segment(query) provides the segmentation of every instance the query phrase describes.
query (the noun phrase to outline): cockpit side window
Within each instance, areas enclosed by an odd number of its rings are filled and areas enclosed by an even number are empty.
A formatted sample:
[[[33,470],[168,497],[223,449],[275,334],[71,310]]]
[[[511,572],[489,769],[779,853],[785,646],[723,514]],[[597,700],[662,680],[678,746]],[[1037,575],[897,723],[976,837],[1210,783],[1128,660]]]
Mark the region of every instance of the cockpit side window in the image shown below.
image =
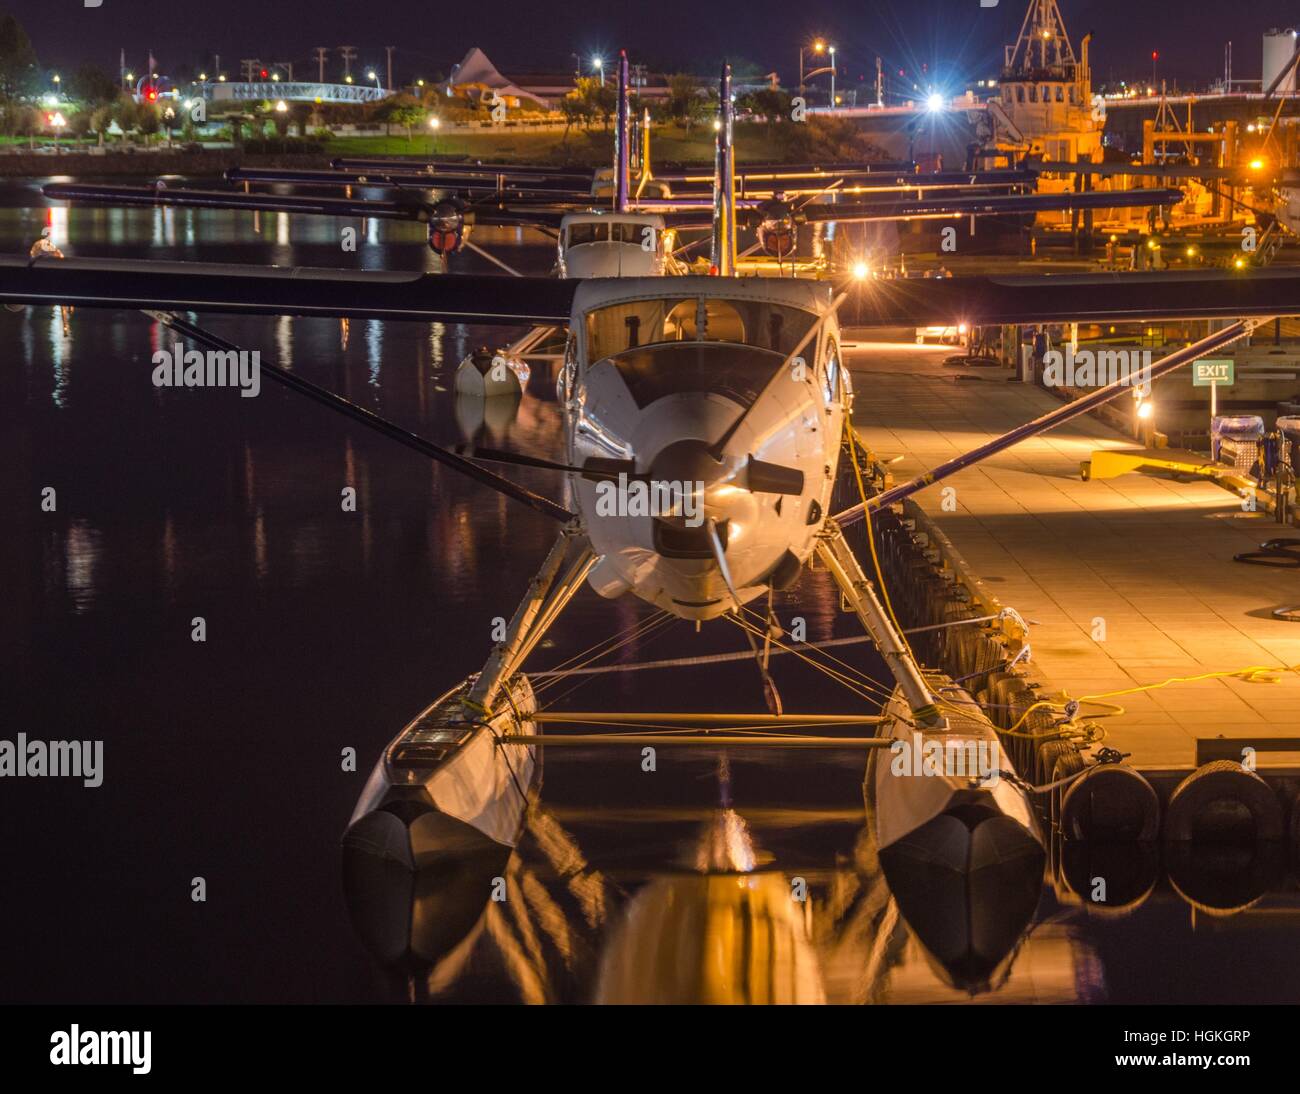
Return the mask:
[[[823,392],[827,406],[831,406],[838,400],[840,388],[840,364],[838,354],[838,349],[834,342],[830,342],[825,362],[823,382]]]
[[[570,224],[567,229],[568,246],[576,246],[607,241],[609,234],[609,225],[604,222],[580,222]]]

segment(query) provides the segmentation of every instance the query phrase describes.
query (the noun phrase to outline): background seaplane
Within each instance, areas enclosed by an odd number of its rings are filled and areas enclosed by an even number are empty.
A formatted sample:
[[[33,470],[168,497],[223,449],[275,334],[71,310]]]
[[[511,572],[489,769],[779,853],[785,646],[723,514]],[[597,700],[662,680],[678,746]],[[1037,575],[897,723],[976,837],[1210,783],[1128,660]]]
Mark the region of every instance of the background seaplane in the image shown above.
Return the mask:
[[[749,606],[795,583],[814,557],[826,568],[893,674],[897,693],[882,716],[852,712],[837,724],[877,725],[872,737],[783,735],[783,747],[880,749],[918,734],[991,743],[1000,770],[1015,770],[980,713],[957,688],[918,664],[874,583],[844,539],[843,528],[961,469],[1130,391],[1120,380],[918,476],[836,513],[832,491],[847,466],[857,470],[850,381],[841,361],[838,309],[851,297],[861,326],[910,326],[1207,318],[1230,320],[1224,328],[1150,366],[1152,380],[1233,342],[1272,317],[1300,314],[1300,271],[1024,277],[852,283],[738,276],[728,78],[725,72],[709,276],[564,279],[242,267],[205,264],[17,256],[0,261],[0,303],[140,309],[196,345],[223,353],[239,348],[180,314],[201,312],[554,326],[568,330],[560,383],[565,447],[559,459],[484,449],[457,451],[435,444],[264,359],[262,374],[558,523],[556,542],[482,670],[446,692],[398,734],[375,766],[347,830],[348,854],[418,864],[449,845],[511,847],[518,837],[540,746],[564,740],[538,731],[545,719],[523,666],[584,582],[606,598],[629,594],[698,626],[724,618],[745,628],[764,679],[767,715],[736,715],[732,725],[780,728],[834,723],[833,717],[785,714],[757,645],[781,641],[772,613]],[[891,778],[879,762],[869,784],[886,869],[926,862],[941,852],[958,876],[1008,861],[1014,873],[1041,869],[1041,837],[1021,787]],[[752,733],[585,735],[585,743],[741,749],[757,745]],[[541,496],[483,466],[489,463],[545,468],[562,476],[562,500]],[[659,510],[626,504],[638,487],[673,499]],[[686,727],[709,722],[707,716],[678,712],[653,719]]]

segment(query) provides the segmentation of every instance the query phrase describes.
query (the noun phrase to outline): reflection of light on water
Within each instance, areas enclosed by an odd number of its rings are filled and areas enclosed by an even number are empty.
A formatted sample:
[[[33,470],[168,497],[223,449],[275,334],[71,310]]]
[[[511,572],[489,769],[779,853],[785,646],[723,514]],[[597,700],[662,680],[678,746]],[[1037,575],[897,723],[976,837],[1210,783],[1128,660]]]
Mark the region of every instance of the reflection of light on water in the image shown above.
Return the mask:
[[[78,614],[85,612],[93,605],[96,593],[95,574],[100,554],[100,533],[83,520],[73,520],[69,526],[64,546],[65,554],[65,584],[73,605],[73,611]]]
[[[380,387],[380,375],[383,334],[383,323],[378,320],[370,320],[367,324],[366,338],[369,373],[368,381],[372,387]]]
[[[49,343],[54,383],[51,397],[54,404],[61,408],[65,405],[64,398],[68,380],[66,372],[65,351],[65,341],[62,310],[56,307],[49,309]]]
[[[274,363],[286,369],[292,369],[293,357],[292,318],[286,315],[278,317],[276,325],[276,347],[277,359]]]
[[[440,322],[435,322],[429,325],[429,342],[431,362],[435,371],[441,371],[443,364],[443,343],[446,333],[446,325]]]
[[[158,207],[153,210],[151,233],[151,243],[155,246],[172,246],[175,242],[174,219],[174,209],[167,207]]]
[[[177,563],[177,547],[174,523],[172,516],[169,512],[165,518],[163,531],[162,548],[164,576],[164,584],[169,595],[175,591],[175,578]]]
[[[47,239],[56,247],[63,249],[68,245],[68,216],[69,210],[67,206],[51,206],[46,211],[46,227],[48,231]]]
[[[187,246],[193,246],[196,240],[195,231],[195,210],[191,209],[184,210],[184,227],[183,229],[184,241]]]
[[[380,242],[380,221],[376,218],[367,218],[365,223],[366,227],[366,237],[367,243],[374,246],[378,246]]]
[[[268,574],[268,554],[264,512],[259,508],[256,513],[254,525],[254,535],[253,552],[255,572],[259,581],[264,581]]]
[[[276,237],[276,241],[277,245],[287,247],[290,242],[290,218],[288,213],[281,212],[277,214]]]

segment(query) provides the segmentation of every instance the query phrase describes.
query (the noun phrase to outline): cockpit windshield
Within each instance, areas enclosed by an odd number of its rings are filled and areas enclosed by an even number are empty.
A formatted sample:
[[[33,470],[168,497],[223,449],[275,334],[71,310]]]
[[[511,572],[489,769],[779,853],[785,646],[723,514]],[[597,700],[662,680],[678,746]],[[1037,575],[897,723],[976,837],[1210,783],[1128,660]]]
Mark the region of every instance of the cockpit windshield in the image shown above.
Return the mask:
[[[732,300],[705,296],[697,297],[669,297],[628,302],[595,309],[585,315],[589,360],[594,362],[629,349],[672,342],[725,342],[765,349],[784,355],[790,353],[818,319],[813,313],[796,308],[755,300]]]
[[[724,395],[743,406],[752,404],[785,361],[781,353],[722,343],[688,342],[627,350],[610,358],[610,363],[618,370],[638,407],[646,407],[665,396],[685,392],[706,392]]]
[[[574,222],[567,226],[567,243],[569,247],[608,242],[633,244],[651,251],[656,247],[656,230],[652,224],[612,219],[593,222]]]

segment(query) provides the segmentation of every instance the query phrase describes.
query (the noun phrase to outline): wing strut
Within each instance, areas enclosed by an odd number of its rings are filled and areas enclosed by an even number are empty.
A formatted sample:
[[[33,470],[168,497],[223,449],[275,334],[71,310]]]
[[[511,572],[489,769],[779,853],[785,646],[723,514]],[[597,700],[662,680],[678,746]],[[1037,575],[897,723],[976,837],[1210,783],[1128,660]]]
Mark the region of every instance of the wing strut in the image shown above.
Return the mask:
[[[874,511],[904,499],[1022,441],[1041,434],[1131,390],[1130,377],[1120,377],[1113,382],[1077,400],[1070,402],[942,464],[932,470],[887,490],[836,515],[833,519],[846,526],[860,520],[868,508]],[[1261,317],[1234,322],[1222,330],[1164,357],[1150,366],[1146,382],[1152,381],[1251,333],[1255,328],[1272,320]]]
[[[274,364],[260,361],[261,372],[294,391],[467,476],[472,479],[545,515],[563,523],[571,521],[576,516],[554,502],[413,433],[336,394]],[[197,343],[219,351],[240,351],[238,346],[170,312],[148,310],[144,313],[179,334]]]

